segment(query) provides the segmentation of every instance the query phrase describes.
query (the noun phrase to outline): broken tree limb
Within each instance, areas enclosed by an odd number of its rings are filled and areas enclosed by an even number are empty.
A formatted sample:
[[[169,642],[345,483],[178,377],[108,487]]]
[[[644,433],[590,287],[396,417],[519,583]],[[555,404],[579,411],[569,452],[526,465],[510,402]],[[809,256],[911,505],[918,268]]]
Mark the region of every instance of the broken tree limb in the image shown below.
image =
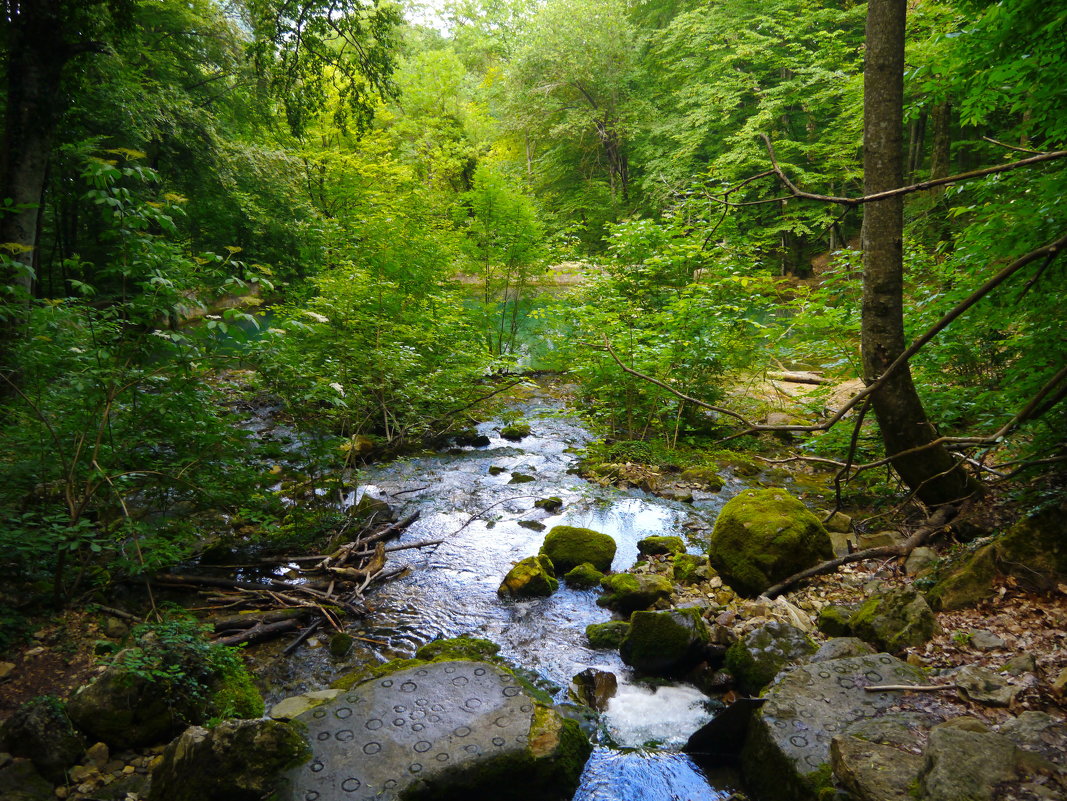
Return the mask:
[[[315,633],[323,624],[325,618],[319,618],[302,631],[283,651],[283,655],[287,656],[294,652],[298,647]]]
[[[294,631],[300,628],[301,624],[300,619],[292,618],[271,623],[259,623],[250,628],[237,633],[218,638],[215,642],[223,645],[232,646],[243,644],[251,644],[268,640],[290,631]]]
[[[818,385],[824,385],[831,384],[832,381],[816,374],[807,372],[777,371],[766,372],[767,379],[794,383],[798,383]]]
[[[242,629],[248,629],[260,624],[273,623],[307,616],[311,610],[301,607],[262,611],[252,611],[237,615],[216,619],[213,624],[215,633],[229,632]]]
[[[920,546],[943,528],[960,514],[962,508],[951,505],[946,505],[938,509],[923,526],[919,527],[904,543],[867,549],[823,562],[818,565],[796,573],[765,591],[763,595],[769,599],[774,599],[805,579],[834,572],[843,565],[868,559],[907,556],[915,548]]]

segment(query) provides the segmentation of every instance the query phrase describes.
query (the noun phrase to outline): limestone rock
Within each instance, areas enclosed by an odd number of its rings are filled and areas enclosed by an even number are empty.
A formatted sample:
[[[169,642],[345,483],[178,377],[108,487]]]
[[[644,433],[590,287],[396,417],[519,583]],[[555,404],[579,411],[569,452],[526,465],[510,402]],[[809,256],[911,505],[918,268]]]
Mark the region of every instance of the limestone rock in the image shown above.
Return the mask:
[[[82,734],[75,729],[62,702],[48,697],[40,696],[21,705],[0,728],[0,750],[5,750],[17,757],[28,757],[43,777],[56,784],[64,782],[66,770],[78,762],[86,749],[86,742]]]
[[[909,576],[919,576],[932,570],[936,565],[939,560],[937,553],[934,549],[924,546],[920,546],[913,549],[905,561],[904,567],[905,573]]]
[[[616,551],[616,544],[613,538],[608,535],[585,528],[566,526],[555,526],[549,532],[544,541],[541,552],[549,557],[559,573],[566,573],[581,564],[588,562],[601,572],[608,572]]]
[[[626,621],[610,621],[605,623],[591,624],[586,627],[586,636],[592,648],[604,649],[609,648],[619,648],[630,631],[630,623]]]
[[[568,586],[578,589],[591,589],[600,586],[604,578],[604,574],[599,571],[590,563],[584,563],[579,565],[564,575],[564,579]]]
[[[528,800],[571,796],[591,748],[575,722],[536,701],[510,672],[489,663],[469,661],[442,661],[414,665],[353,686],[338,698],[299,717],[297,722],[305,725],[313,753],[310,761],[288,773],[286,785],[279,791],[279,801],[349,801],[371,797],[383,801],[395,799],[498,799],[504,786],[509,798]]]
[[[970,700],[990,706],[1007,707],[1020,689],[1004,678],[982,667],[972,665],[968,665],[959,669],[955,677],[955,681],[958,687]]]
[[[703,648],[709,641],[709,633],[698,608],[682,608],[662,612],[644,611],[634,612],[630,620],[630,630],[620,647],[620,653],[624,661],[640,672],[657,675],[678,675],[690,669],[701,659]]]
[[[876,653],[872,646],[856,637],[835,637],[822,644],[811,658],[811,662],[822,662],[844,658],[870,655]]]
[[[549,596],[558,589],[559,584],[556,578],[552,560],[544,555],[528,557],[515,564],[505,577],[498,589],[498,594],[502,597],[524,598]]]
[[[341,691],[336,689],[327,689],[325,690],[315,691],[288,697],[280,701],[271,708],[268,714],[270,718],[278,720],[290,720],[311,709],[337,697]]]
[[[17,758],[0,768],[0,798],[4,801],[54,801],[53,785],[39,774],[32,762],[28,759]]]
[[[952,611],[968,607],[993,595],[993,581],[996,574],[996,565],[994,547],[989,544],[974,553],[962,564],[940,578],[927,594],[928,600],[933,609],[940,611]]]
[[[850,532],[852,528],[852,517],[840,511],[835,511],[824,524],[827,531],[835,533],[846,534]]]
[[[1064,518],[1067,513],[1067,502],[1057,506],[1051,506],[1017,523],[1002,539],[995,543],[998,563],[1004,572],[1014,576],[1027,588],[1040,592],[1054,589],[1058,583],[1067,579],[1067,538],[1064,527]]]
[[[588,668],[573,676],[571,686],[571,694],[578,702],[601,712],[606,709],[608,701],[615,696],[618,686],[618,680],[614,673],[593,668]]]
[[[649,536],[638,541],[637,545],[638,551],[642,556],[665,555],[674,555],[684,553],[685,545],[681,538],[676,536]]]
[[[758,595],[776,582],[832,556],[830,539],[818,518],[798,500],[781,489],[744,490],[724,506],[717,520],[712,534],[709,555],[713,566],[730,586],[741,595],[750,596]]]
[[[751,695],[755,695],[775,678],[779,672],[788,665],[805,661],[818,650],[816,644],[800,630],[785,623],[773,621],[756,629],[732,645],[727,652],[725,666],[734,676],[740,688]]]
[[[531,434],[531,428],[529,424],[523,421],[516,421],[508,424],[502,427],[500,431],[502,438],[511,441],[518,441]]]
[[[857,801],[914,801],[912,791],[924,762],[921,756],[891,745],[872,742],[851,736],[835,736],[831,742],[831,763],[835,777]]]
[[[1001,638],[988,630],[983,629],[971,631],[969,642],[970,646],[980,651],[988,651],[1000,649],[1006,647],[1006,642]]]
[[[886,651],[897,652],[905,648],[922,644],[931,639],[938,629],[936,618],[923,596],[909,586],[874,595],[861,605],[849,621],[849,628],[854,635]]]
[[[307,760],[310,752],[297,728],[278,720],[226,720],[210,730],[199,727],[190,727],[165,749],[162,760],[153,770],[148,801],[255,801],[269,794],[275,787],[282,772]]]
[[[670,597],[673,588],[670,582],[663,576],[654,574],[617,573],[606,577],[600,582],[605,592],[597,601],[598,605],[613,609],[623,614],[629,614],[635,611],[647,609],[659,600]]]
[[[992,801],[995,797],[996,785],[1016,778],[1017,747],[1010,739],[996,734],[969,731],[955,727],[941,725],[932,730],[924,753],[925,765],[920,780],[923,801]]]
[[[528,483],[536,481],[536,477],[530,474],[519,472],[511,472],[511,477],[507,484],[515,484]]]
[[[880,684],[923,684],[928,681],[921,671],[890,655],[882,653],[871,656],[847,658],[799,666],[782,675],[764,694],[765,703],[753,719],[742,755],[742,767],[747,782],[757,795],[790,801],[811,801],[830,780],[830,742],[835,735],[844,733],[849,724],[881,714],[900,702],[901,694],[889,692],[871,693],[864,690],[864,686]]]
[[[563,505],[562,499],[556,496],[552,496],[546,498],[535,500],[534,506],[549,513],[554,513],[560,510]]]
[[[704,490],[714,492],[722,490],[724,482],[720,475],[713,468],[699,467],[690,467],[683,470],[680,477],[684,481],[695,485]]]
[[[1052,763],[1067,768],[1067,721],[1039,711],[1027,711],[1001,725],[1000,733],[1010,739],[1023,749],[1037,754]]]

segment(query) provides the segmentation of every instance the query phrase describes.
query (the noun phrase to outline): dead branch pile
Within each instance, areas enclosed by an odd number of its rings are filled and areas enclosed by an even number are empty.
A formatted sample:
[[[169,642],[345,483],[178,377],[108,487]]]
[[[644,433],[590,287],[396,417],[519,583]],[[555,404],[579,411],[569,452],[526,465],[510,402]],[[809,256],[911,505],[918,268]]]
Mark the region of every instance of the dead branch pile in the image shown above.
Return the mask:
[[[213,620],[216,641],[226,645],[261,642],[294,632],[300,632],[284,651],[289,654],[324,624],[342,632],[341,618],[346,615],[357,617],[364,615],[363,594],[373,585],[402,575],[406,569],[387,570],[387,553],[399,550],[438,545],[441,539],[386,548],[385,541],[401,534],[419,517],[417,512],[399,521],[382,527],[367,526],[351,541],[343,544],[331,553],[300,557],[281,556],[260,560],[264,565],[309,564],[297,569],[294,579],[241,580],[216,576],[164,574],[156,577],[152,583],[160,586],[194,588],[206,595],[211,609],[223,614]]]

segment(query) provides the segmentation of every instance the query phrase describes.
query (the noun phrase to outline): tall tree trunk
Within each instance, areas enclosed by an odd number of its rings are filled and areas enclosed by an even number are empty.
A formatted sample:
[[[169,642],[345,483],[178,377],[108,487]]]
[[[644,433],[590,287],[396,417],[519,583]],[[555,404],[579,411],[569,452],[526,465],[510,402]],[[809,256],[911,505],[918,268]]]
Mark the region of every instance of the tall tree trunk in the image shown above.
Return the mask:
[[[872,194],[902,186],[904,32],[907,0],[868,0],[864,102],[864,194]],[[862,231],[864,270],[862,313],[862,354],[865,380],[868,384],[880,376],[905,348],[903,317],[903,199],[899,196],[865,205]],[[938,435],[928,420],[915,387],[909,367],[904,364],[871,398],[887,453],[900,477],[926,504],[938,504],[956,500],[974,491],[972,483],[955,459],[942,446],[930,447],[916,453],[898,456],[894,455],[929,444]]]
[[[60,0],[30,0],[5,9],[7,16],[6,98],[3,139],[0,143],[0,197],[13,202],[13,210],[0,215],[0,244],[11,253],[13,261],[0,278],[4,284],[28,300],[33,286],[33,269],[48,161],[61,110],[59,103],[61,73],[72,52],[60,36],[63,21]],[[0,332],[0,366],[7,366],[9,351],[19,324],[17,317],[8,319]]]
[[[934,179],[946,177],[950,174],[952,106],[948,101],[937,104],[933,109],[932,118],[933,138],[930,167],[930,178]],[[944,192],[944,187],[937,187],[933,191],[936,197]]]

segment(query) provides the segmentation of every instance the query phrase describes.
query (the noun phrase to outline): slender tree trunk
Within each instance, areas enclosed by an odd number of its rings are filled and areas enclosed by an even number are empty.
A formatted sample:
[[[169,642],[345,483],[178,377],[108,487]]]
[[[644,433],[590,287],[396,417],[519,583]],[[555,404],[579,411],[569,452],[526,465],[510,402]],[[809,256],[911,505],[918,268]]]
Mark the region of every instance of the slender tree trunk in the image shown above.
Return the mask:
[[[37,245],[43,194],[52,142],[60,115],[60,82],[63,68],[70,56],[70,50],[61,39],[62,15],[59,0],[35,0],[19,4],[17,9],[5,9],[9,17],[2,23],[7,27],[6,92],[3,139],[0,143],[0,197],[13,202],[13,210],[0,214],[0,243],[11,256],[13,263],[3,271],[0,282],[28,301],[33,288],[33,268]],[[7,320],[0,330],[0,367],[8,365],[10,349],[17,334],[19,322],[16,316]]]
[[[934,179],[946,177],[950,174],[952,109],[950,102],[943,102],[934,107],[932,117],[933,138],[930,167],[930,178]],[[944,192],[944,187],[938,187],[933,190],[935,198]]]
[[[897,187],[903,184],[903,91],[904,37],[907,0],[868,0],[864,104],[864,194],[872,194]],[[903,200],[900,196],[865,205],[862,234],[864,261],[862,316],[862,353],[865,381],[869,383],[879,376],[905,348],[903,318]],[[905,364],[871,397],[888,456],[929,444],[938,435],[926,416],[909,368]],[[975,489],[957,461],[940,445],[915,453],[892,458],[893,467],[920,499],[931,505],[957,500]]]

